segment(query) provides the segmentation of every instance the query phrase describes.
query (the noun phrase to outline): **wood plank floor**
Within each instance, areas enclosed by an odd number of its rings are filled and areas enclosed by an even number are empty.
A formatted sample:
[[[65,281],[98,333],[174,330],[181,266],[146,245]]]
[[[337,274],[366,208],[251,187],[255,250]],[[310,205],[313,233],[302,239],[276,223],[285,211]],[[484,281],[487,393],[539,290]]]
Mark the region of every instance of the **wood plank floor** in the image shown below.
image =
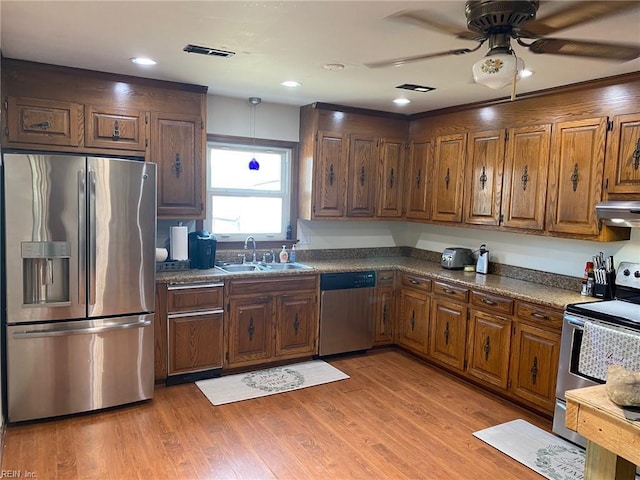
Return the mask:
[[[31,424],[7,427],[2,470],[34,472],[38,479],[396,479],[500,479],[541,480],[539,475],[472,436],[475,431],[520,417],[549,431],[549,421],[471,386],[397,350],[381,350],[372,353],[331,359],[330,363],[350,375],[350,379],[296,391],[216,407],[212,406],[194,384],[158,388],[152,401],[90,414]]]

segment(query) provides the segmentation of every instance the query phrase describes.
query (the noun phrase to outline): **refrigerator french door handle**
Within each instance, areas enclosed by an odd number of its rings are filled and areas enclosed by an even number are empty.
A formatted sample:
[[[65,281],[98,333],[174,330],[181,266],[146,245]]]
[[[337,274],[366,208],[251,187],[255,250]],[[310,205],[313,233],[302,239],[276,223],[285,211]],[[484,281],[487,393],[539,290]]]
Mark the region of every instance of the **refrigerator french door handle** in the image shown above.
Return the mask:
[[[88,269],[89,281],[89,297],[88,301],[89,305],[95,305],[96,293],[96,242],[97,244],[96,234],[96,175],[94,171],[88,170],[89,194],[89,203],[88,222],[89,230],[88,235],[89,247],[88,251],[89,259]]]
[[[123,324],[75,329],[45,330],[36,330],[21,332],[14,332],[11,336],[15,339],[50,337],[74,335],[82,334],[81,335],[111,332],[133,328],[141,328],[151,325],[152,320],[143,320],[145,321],[132,322]]]
[[[86,244],[86,182],[84,168],[78,172],[78,301],[83,304],[86,304]]]

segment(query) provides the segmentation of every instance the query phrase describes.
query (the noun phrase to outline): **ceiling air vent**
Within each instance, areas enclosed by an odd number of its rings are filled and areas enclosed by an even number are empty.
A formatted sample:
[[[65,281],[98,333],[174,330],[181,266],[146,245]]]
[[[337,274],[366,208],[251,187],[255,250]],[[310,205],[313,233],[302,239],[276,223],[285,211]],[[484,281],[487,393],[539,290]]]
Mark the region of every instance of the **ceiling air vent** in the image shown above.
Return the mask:
[[[227,58],[235,55],[235,52],[228,51],[212,48],[188,44],[182,50],[189,53],[193,53],[210,56],[224,57]]]
[[[414,84],[403,84],[398,86],[395,88],[410,90],[420,92],[429,92],[435,90],[435,87],[431,87],[418,85]]]

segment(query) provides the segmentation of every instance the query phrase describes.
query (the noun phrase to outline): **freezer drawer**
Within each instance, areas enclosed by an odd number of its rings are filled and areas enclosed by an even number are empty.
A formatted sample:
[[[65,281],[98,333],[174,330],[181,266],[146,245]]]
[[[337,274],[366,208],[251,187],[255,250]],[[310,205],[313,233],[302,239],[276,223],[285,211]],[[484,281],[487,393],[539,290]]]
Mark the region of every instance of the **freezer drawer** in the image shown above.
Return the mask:
[[[7,326],[7,378],[8,422],[16,422],[89,411],[152,398],[154,385],[153,314],[144,314],[110,319]]]

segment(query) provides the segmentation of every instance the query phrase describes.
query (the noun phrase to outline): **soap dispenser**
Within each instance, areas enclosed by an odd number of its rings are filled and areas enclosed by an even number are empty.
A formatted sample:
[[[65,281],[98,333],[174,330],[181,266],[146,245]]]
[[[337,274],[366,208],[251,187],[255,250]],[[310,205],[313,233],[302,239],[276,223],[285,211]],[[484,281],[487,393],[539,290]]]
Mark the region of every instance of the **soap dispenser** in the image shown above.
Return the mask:
[[[281,251],[279,254],[280,263],[287,263],[288,261],[288,256],[289,256],[285,246],[284,244]]]
[[[482,244],[479,249],[478,254],[476,269],[476,273],[488,274],[489,262],[489,252],[486,248],[486,244]]]

